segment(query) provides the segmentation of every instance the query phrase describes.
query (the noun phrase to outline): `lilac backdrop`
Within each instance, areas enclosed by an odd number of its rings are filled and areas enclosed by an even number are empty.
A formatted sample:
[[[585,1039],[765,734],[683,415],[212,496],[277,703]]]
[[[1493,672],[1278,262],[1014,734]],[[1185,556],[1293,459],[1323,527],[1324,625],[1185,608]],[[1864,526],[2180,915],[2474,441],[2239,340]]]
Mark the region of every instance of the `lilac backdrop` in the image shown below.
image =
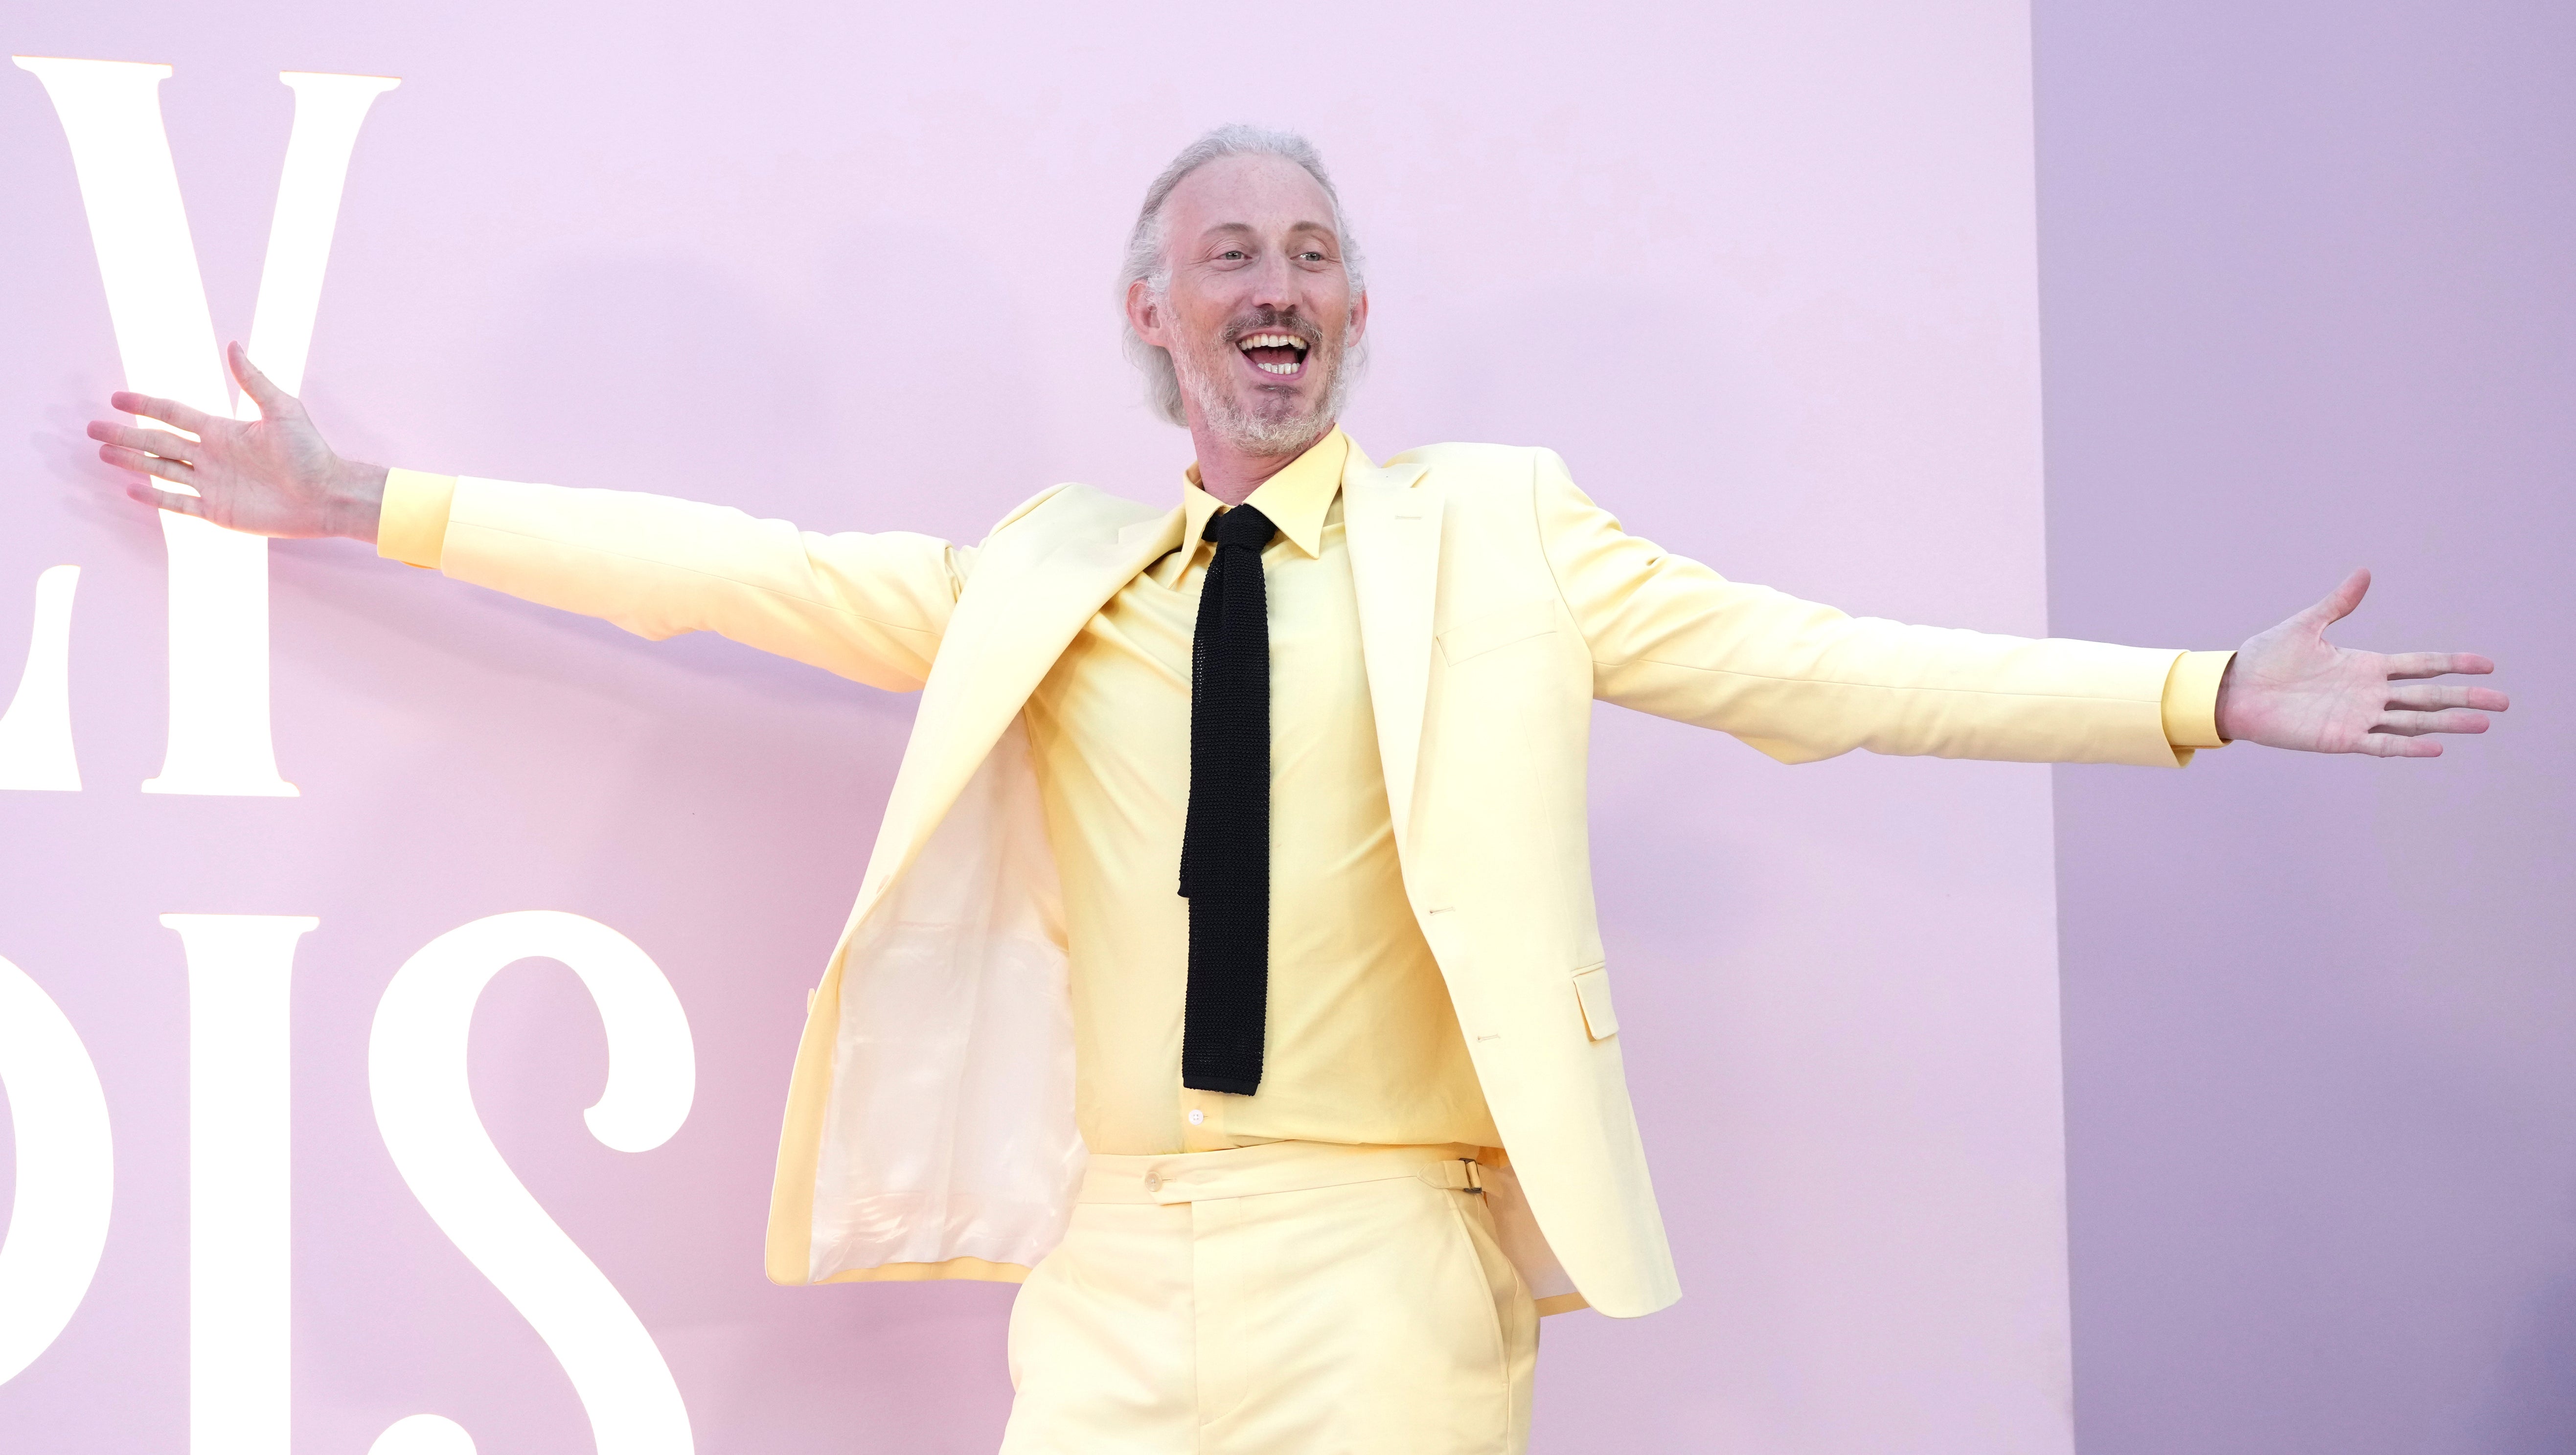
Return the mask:
[[[2497,732],[2431,764],[2282,760],[2233,749],[2178,777],[2058,769],[2079,1429],[2087,1455],[2465,1455],[2576,1449],[2576,977],[2572,973],[2568,561],[2576,528],[2576,9],[2546,0],[2348,5],[2301,0],[2132,6],[2050,1],[2037,10],[2053,624],[2062,633],[2234,639],[2368,563],[2381,585],[2339,636],[2360,646],[2468,646],[2497,656],[2517,706]]]
[[[343,449],[427,467],[688,492],[806,521],[967,534],[1058,477],[1160,498],[1187,451],[1143,416],[1115,353],[1105,280],[1141,182],[1198,127],[1245,115],[1308,127],[1335,159],[1373,252],[1380,354],[1353,431],[1379,453],[1437,437],[1549,442],[1635,527],[1736,573],[1869,611],[2026,632],[2044,624],[2028,42],[2017,4],[1675,7],[1612,24],[1534,9],[1300,11],[1316,40],[1142,12],[1125,19],[1026,7],[322,6],[296,2],[249,13],[144,5],[0,20],[6,50],[176,63],[161,93],[220,330],[246,327],[289,108],[279,68],[402,74],[357,143],[307,393]],[[391,970],[432,936],[478,915],[537,905],[588,913],[634,936],[679,985],[699,1047],[697,1108],[676,1140],[641,1157],[603,1150],[578,1123],[604,1072],[595,1014],[568,973],[534,963],[502,975],[476,1018],[477,1103],[512,1164],[652,1326],[709,1450],[986,1450],[1001,1422],[1003,1289],[969,1286],[771,1290],[755,1264],[775,1116],[803,990],[847,907],[911,705],[705,640],[654,646],[318,544],[273,553],[278,754],[299,801],[143,798],[161,749],[161,546],[149,520],[99,492],[78,425],[119,376],[59,127],[32,77],[0,71],[0,411],[0,661],[22,640],[35,570],[83,563],[72,680],[87,792],[0,800],[0,947],[59,998],[99,1060],[119,1134],[117,1219],[98,1284],[64,1340],[0,1394],[0,1431],[62,1448],[175,1449],[185,1441],[185,998],[166,910],[319,914],[297,973],[297,1439],[304,1450],[358,1450],[399,1414],[453,1414],[493,1453],[587,1448],[579,1410],[552,1359],[413,1204],[380,1147],[365,1097],[364,1029]],[[2066,1412],[2049,787],[2044,769],[1856,760],[1786,772],[1720,739],[1604,713],[1594,827],[1641,1111],[1690,1297],[1651,1321],[1550,1320],[1541,1386],[1542,1449],[2062,1450]],[[2210,646],[2281,610],[2281,560],[2249,558],[2177,592],[2168,572],[2100,620],[2062,593],[2060,628]],[[2211,775],[2076,775],[2163,803],[2217,804],[2258,771],[2239,754]],[[2060,592],[2107,591],[2139,523],[2056,563]],[[2135,850],[2161,823],[2150,806],[2107,848],[2067,826],[2069,864]],[[2087,1305],[2165,1316],[2159,1290],[2095,1279]],[[2211,921],[2124,885],[2159,927]],[[2413,981],[2472,1047],[2475,1015]],[[2137,307],[2131,271],[2086,285]],[[2174,977],[2123,970],[2104,983],[2157,991]],[[2055,289],[2058,335],[2087,317]]]

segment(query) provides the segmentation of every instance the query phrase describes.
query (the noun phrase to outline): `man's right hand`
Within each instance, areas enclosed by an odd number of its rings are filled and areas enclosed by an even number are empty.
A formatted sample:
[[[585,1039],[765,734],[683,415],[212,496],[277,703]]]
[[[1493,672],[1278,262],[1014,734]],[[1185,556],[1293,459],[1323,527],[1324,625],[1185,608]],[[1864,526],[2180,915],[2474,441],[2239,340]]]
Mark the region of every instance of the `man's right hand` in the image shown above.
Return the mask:
[[[104,462],[135,474],[126,491],[135,500],[210,521],[230,529],[271,537],[340,536],[374,542],[387,472],[384,467],[342,460],[327,446],[299,400],[281,391],[252,365],[240,343],[227,348],[227,364],[245,392],[257,405],[262,418],[250,423],[210,415],[173,401],[126,392],[111,395],[113,408],[188,432],[196,437],[102,420],[87,426]],[[195,495],[164,489],[156,480],[190,487]]]

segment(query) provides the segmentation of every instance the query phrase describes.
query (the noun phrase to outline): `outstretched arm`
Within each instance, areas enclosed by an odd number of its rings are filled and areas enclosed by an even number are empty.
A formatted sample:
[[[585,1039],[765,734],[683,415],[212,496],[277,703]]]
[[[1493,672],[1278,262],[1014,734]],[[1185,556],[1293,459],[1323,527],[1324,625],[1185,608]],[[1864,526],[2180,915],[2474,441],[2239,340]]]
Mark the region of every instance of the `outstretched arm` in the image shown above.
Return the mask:
[[[198,437],[104,420],[89,426],[106,461],[134,474],[127,491],[135,499],[241,531],[277,537],[341,536],[378,543],[380,552],[536,602],[600,617],[652,640],[703,629],[876,686],[905,691],[924,681],[976,552],[923,535],[899,532],[818,534],[735,510],[647,494],[426,475],[343,460],[328,446],[299,401],[275,388],[234,344],[227,359],[262,418],[247,423],[211,416],[171,401],[119,392],[112,404]]]
[[[2325,641],[2325,629],[2351,613],[2363,599],[2371,580],[2368,570],[2357,570],[2324,599],[2240,646],[2219,689],[2217,727],[2226,738],[2303,751],[2434,758],[2444,750],[2427,735],[2486,732],[2490,713],[2508,709],[2507,695],[2487,686],[2423,683],[2420,678],[2493,673],[2494,662],[2477,654],[2424,652],[2385,654],[2341,648]]]
[[[1559,458],[1541,451],[1535,483],[1539,533],[1561,592],[1592,657],[1597,697],[1730,733],[1784,762],[1811,761],[1850,751],[1999,759],[2176,765],[2216,737],[2307,750],[2433,757],[2440,748],[2418,734],[2481,731],[2506,699],[2493,689],[2397,680],[2493,670],[2485,657],[2432,653],[2385,656],[2336,648],[2322,640],[2325,626],[2352,610],[2368,580],[2361,573],[2321,604],[2248,641],[2229,662],[2213,708],[2209,678],[2219,655],[1939,629],[1861,617],[1734,581],[1629,533],[1577,489]],[[2196,719],[2195,737],[2173,730]]]

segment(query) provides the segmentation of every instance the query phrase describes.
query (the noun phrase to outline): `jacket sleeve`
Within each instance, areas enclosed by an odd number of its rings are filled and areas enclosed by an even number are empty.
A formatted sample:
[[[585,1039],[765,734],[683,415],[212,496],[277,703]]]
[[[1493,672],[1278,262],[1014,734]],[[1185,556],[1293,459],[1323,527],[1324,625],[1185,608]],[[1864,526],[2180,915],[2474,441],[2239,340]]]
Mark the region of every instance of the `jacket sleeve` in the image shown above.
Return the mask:
[[[2182,653],[2058,639],[2039,640],[1858,618],[1763,587],[1737,583],[1626,531],[1576,487],[1560,457],[1541,450],[1536,468],[1536,505],[1542,549],[1592,658],[1595,697],[1645,712],[1723,731],[1786,763],[1814,761],[1852,751],[1985,759],[2178,765],[2191,755],[2168,742],[2163,707],[2166,683]]]
[[[819,534],[731,509],[641,493],[560,487],[464,477],[456,479],[436,564],[445,574],[537,602],[602,618],[654,641],[700,629],[891,691],[923,685],[976,553],[929,536],[901,532]]]

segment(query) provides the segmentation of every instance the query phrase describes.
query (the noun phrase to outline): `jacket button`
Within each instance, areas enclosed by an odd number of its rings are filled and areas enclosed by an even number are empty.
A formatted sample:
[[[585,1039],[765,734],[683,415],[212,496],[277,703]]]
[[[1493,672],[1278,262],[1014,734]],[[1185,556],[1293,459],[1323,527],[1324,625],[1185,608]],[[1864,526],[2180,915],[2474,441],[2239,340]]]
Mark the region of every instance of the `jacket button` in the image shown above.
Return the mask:
[[[1159,1192],[1163,1184],[1162,1180],[1158,1174],[1148,1173],[1144,1180],[1145,1189],[1150,1194]]]
[[[1187,1117],[1188,1123],[1194,1126],[1202,1125],[1205,1120],[1205,1114],[1203,1109],[1193,1108],[1188,1112]]]

